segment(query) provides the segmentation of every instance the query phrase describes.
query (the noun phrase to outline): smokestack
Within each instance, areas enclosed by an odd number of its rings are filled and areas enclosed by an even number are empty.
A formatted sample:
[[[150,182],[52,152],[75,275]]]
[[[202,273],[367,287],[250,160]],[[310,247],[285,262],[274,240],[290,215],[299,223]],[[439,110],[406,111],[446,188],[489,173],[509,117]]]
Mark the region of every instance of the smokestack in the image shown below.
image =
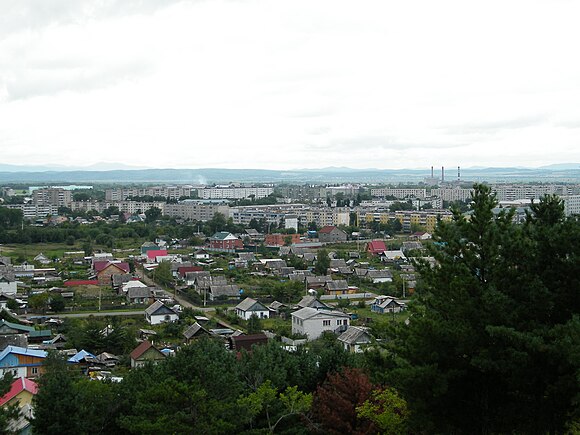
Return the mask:
[[[431,166],[431,177],[433,180],[434,176],[434,168],[435,167]]]
[[[457,170],[458,168],[458,181],[460,181],[460,166],[458,166]]]
[[[443,184],[444,180],[444,168],[442,165],[441,172],[441,181]]]

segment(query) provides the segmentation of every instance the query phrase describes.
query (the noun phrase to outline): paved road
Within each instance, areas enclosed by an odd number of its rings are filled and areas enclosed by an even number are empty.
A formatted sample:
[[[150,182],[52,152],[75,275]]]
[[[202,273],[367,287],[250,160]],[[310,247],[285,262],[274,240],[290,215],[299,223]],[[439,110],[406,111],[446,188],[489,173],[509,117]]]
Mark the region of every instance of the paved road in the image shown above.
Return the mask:
[[[78,313],[66,313],[52,314],[54,313],[43,315],[49,318],[77,318],[93,316],[99,317],[112,316],[129,316],[144,315],[144,310],[136,310],[134,311],[112,311],[90,312],[90,311]],[[28,318],[33,317],[39,317],[39,314],[29,314],[31,315],[19,316],[20,317]]]

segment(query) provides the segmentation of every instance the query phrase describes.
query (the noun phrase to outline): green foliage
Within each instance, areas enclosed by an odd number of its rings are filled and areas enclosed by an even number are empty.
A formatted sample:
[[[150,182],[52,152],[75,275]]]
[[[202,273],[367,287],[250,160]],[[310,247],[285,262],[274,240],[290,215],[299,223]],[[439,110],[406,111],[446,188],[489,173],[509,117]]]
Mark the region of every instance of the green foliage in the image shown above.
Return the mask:
[[[159,284],[166,287],[173,285],[174,281],[173,275],[172,275],[170,262],[162,261],[154,270],[152,274],[152,278]]]
[[[439,266],[421,265],[420,272],[424,280],[424,289],[415,303],[410,304],[410,325],[399,325],[389,346],[392,357],[375,370],[384,372],[385,366],[392,367],[386,378],[403,393],[412,411],[410,424],[431,432],[545,433],[562,431],[567,422],[578,416],[578,401],[580,362],[580,323],[578,319],[580,300],[577,293],[580,286],[580,229],[578,221],[563,218],[561,203],[553,198],[546,198],[536,205],[524,225],[513,224],[513,211],[504,211],[497,215],[492,212],[497,203],[488,186],[475,185],[472,212],[468,219],[455,210],[453,223],[441,223],[435,233],[436,244],[430,249]]]
[[[328,251],[324,249],[320,249],[317,253],[317,257],[315,265],[315,272],[320,275],[326,275],[327,271],[330,266],[330,258],[328,254]]]
[[[63,296],[59,294],[55,294],[50,296],[50,300],[49,305],[51,311],[56,312],[60,312],[64,311],[65,305],[65,300]]]
[[[262,322],[260,318],[254,314],[248,319],[247,324],[247,330],[248,334],[256,334],[261,332],[263,328],[262,327]]]
[[[8,405],[6,404],[0,407],[0,433],[5,434],[9,433],[8,426],[11,420],[17,418],[19,413],[19,409],[17,404]],[[0,397],[1,397],[8,393],[14,380],[13,376],[8,371],[0,380]]]
[[[372,391],[370,398],[361,405],[356,408],[358,418],[369,420],[385,435],[402,435],[408,433],[408,428],[406,424],[409,414],[406,401],[392,388],[387,388]]]

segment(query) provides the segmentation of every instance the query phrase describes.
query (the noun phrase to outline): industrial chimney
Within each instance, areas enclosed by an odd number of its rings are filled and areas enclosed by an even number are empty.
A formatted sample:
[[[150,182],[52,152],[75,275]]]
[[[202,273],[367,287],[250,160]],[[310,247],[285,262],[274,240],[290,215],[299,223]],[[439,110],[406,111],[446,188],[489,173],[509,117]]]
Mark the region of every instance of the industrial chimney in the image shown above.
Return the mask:
[[[444,180],[444,168],[442,165],[441,172],[441,181],[443,184]]]
[[[459,165],[457,169],[458,171],[458,176],[457,174],[458,180],[459,182],[460,180],[460,167]]]
[[[431,177],[433,180],[434,176],[434,168],[435,167],[431,166]]]

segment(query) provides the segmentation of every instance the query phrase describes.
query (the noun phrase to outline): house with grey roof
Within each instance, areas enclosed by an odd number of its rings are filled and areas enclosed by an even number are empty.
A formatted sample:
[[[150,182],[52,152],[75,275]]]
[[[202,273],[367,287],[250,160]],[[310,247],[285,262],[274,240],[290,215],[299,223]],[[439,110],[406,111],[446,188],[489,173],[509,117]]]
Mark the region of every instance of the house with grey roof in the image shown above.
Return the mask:
[[[316,298],[317,297],[312,295],[308,295],[306,296],[305,296],[299,301],[297,305],[299,308],[303,308],[308,307],[318,309],[330,309],[329,307]]]
[[[195,323],[186,329],[183,333],[186,343],[188,343],[192,340],[200,337],[210,335],[210,332],[208,331],[202,326],[197,322],[195,322]]]
[[[350,316],[340,311],[335,311],[305,307],[295,312],[291,313],[292,321],[292,333],[306,336],[308,340],[315,340],[321,336],[323,332],[329,331],[338,334],[344,332],[350,324]]]
[[[391,271],[387,269],[383,269],[381,270],[368,270],[364,278],[376,283],[393,282],[393,275]]]
[[[133,304],[148,304],[152,297],[152,293],[151,288],[147,287],[129,287],[126,293],[126,298],[128,303]]]
[[[168,307],[160,301],[156,301],[145,310],[145,320],[152,325],[158,324],[166,322],[174,322],[179,320],[179,315],[175,311]]]
[[[387,313],[397,313],[402,311],[405,309],[405,305],[403,302],[399,301],[393,297],[389,296],[377,296],[370,306],[371,311],[382,314]]]
[[[236,299],[240,297],[240,290],[238,286],[234,284],[220,285],[211,284],[208,291],[208,298],[213,301],[220,299]]]
[[[368,328],[352,326],[349,326],[337,339],[343,346],[345,350],[350,352],[357,353],[363,352],[364,347],[368,346],[371,343],[372,339]]]
[[[269,309],[257,300],[250,298],[246,298],[238,304],[235,308],[236,315],[242,319],[247,320],[254,315],[259,318],[269,318]]]

